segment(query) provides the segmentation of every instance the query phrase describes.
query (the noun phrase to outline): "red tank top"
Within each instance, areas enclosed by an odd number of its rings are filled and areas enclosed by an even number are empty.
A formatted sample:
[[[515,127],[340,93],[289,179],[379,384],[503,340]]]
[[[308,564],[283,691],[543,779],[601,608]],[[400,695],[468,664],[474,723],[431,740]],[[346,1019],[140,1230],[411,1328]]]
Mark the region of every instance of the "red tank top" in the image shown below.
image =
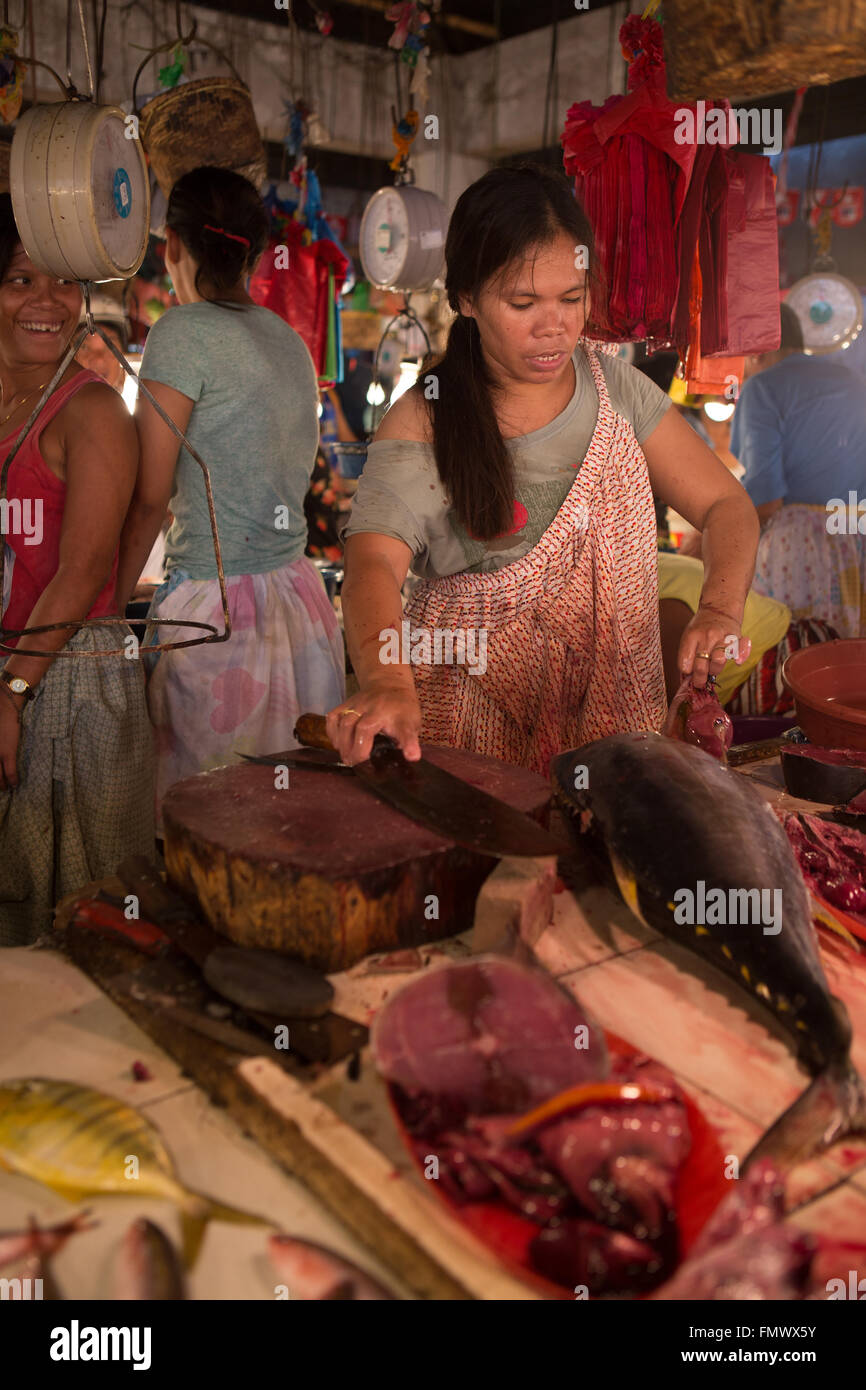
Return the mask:
[[[59,548],[67,485],[51,471],[43,459],[39,445],[41,433],[72,396],[86,384],[103,381],[94,371],[82,370],[71,380],[56,389],[12,463],[7,480],[7,506],[0,509],[0,540],[6,543],[6,562],[1,610],[3,626],[8,629],[25,629],[36,602],[58,570]],[[118,558],[115,551],[110,577],[86,617],[105,617],[114,610],[114,595]],[[21,430],[19,425],[13,434],[0,439],[0,469]],[[18,638],[6,639],[10,646],[17,645]]]

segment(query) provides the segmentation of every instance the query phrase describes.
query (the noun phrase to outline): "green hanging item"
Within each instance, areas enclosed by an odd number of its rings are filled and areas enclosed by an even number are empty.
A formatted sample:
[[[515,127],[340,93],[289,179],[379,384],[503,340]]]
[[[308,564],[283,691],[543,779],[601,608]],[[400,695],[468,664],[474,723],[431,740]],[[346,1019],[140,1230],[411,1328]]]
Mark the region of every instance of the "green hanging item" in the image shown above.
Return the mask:
[[[188,56],[186,50],[181,45],[177,45],[172,52],[172,62],[158,71],[158,78],[162,88],[175,88],[188,67]]]
[[[334,384],[337,378],[336,321],[335,283],[333,266],[329,266],[328,273],[328,309],[326,347],[324,369],[324,376],[328,383]]]

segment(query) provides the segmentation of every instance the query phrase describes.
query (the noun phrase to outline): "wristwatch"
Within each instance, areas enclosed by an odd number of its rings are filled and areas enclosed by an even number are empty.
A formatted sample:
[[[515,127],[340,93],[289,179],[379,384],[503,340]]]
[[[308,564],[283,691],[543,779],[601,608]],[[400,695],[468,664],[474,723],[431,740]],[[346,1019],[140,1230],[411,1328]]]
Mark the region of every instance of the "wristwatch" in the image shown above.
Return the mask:
[[[22,695],[28,700],[35,698],[35,692],[29,683],[24,678],[13,676],[4,669],[0,674],[0,678],[9,688],[14,695]]]

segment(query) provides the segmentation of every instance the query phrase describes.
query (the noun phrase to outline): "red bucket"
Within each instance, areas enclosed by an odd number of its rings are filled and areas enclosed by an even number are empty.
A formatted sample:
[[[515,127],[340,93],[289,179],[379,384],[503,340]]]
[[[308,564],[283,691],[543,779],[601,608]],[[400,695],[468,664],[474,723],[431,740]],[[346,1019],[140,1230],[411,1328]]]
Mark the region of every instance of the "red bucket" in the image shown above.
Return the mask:
[[[798,724],[811,742],[826,747],[866,750],[866,639],[838,639],[804,648],[791,654],[785,661],[782,672],[783,680],[794,696]]]

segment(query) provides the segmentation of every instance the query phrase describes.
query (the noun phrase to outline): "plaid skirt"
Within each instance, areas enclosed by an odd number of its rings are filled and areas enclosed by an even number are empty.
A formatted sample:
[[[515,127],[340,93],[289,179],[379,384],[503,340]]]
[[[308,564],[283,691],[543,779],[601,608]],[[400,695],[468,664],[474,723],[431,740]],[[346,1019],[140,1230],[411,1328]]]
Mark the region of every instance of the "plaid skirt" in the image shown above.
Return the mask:
[[[27,946],[52,924],[53,909],[58,899],[89,881],[111,874],[126,855],[154,853],[153,782],[153,744],[146,706],[142,662],[116,654],[99,660],[58,658],[39,683],[35,699],[25,706],[18,762],[19,787],[0,792],[0,946]],[[121,646],[130,629],[121,622],[108,628],[82,628],[66,645],[75,650],[107,650]]]

